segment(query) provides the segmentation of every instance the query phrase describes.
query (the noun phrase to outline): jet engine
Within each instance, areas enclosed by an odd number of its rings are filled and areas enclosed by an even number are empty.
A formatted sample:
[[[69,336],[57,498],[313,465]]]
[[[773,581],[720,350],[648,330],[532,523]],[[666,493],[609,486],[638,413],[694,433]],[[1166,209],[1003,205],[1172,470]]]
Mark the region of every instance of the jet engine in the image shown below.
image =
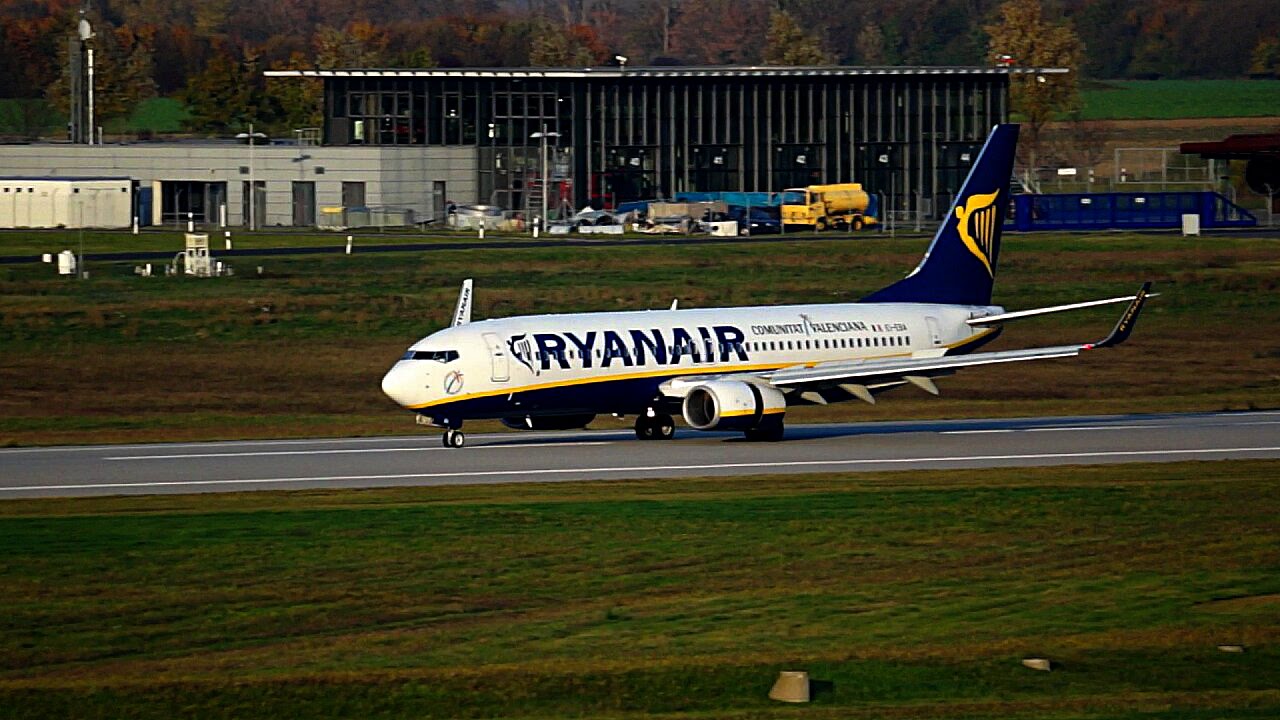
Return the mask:
[[[574,414],[570,415],[522,416],[501,418],[501,423],[512,430],[531,430],[535,431],[548,430],[566,430],[583,428],[595,418],[596,414]]]
[[[765,425],[768,417],[780,420],[786,408],[785,396],[775,388],[742,381],[728,380],[713,380],[693,388],[686,396],[683,403],[683,417],[690,426],[698,430],[751,430]]]

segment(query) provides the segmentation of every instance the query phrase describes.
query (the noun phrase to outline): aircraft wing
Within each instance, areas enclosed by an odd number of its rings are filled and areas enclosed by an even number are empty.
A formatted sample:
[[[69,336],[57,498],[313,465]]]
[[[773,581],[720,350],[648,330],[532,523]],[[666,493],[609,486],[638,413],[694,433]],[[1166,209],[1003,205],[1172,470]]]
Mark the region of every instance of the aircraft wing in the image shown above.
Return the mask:
[[[1129,337],[1148,294],[1150,283],[1146,283],[1133,298],[1111,333],[1098,342],[971,354],[955,356],[919,357],[837,361],[816,364],[812,366],[794,366],[774,371],[763,376],[768,383],[782,390],[819,390],[826,387],[838,387],[853,395],[869,402],[874,402],[871,390],[910,382],[936,395],[938,391],[931,378],[952,373],[956,370],[965,367],[1077,356],[1082,351],[1118,345]],[[805,392],[800,397],[820,403],[825,402],[817,392]]]

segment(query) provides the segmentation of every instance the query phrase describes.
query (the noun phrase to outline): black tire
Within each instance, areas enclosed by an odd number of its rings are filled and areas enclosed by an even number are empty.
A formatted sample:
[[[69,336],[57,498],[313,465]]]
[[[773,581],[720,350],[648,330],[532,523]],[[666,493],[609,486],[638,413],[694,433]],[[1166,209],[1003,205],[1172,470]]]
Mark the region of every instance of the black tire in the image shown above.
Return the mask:
[[[745,431],[744,434],[746,440],[754,442],[776,442],[782,440],[784,435],[785,427],[781,418],[775,419],[765,418],[760,426]]]
[[[446,448],[455,449],[459,449],[465,446],[465,435],[461,431],[449,429],[445,431],[442,437],[442,443]]]
[[[655,439],[668,440],[674,438],[675,429],[674,420],[669,416],[663,415],[655,418],[656,424],[656,432]]]
[[[856,218],[853,222],[852,227],[855,232],[863,229],[863,222],[862,218]]]
[[[816,221],[814,226],[814,230],[819,233],[823,232],[827,230],[827,224],[825,219],[821,218]]]
[[[652,440],[656,438],[658,433],[658,429],[652,419],[644,416],[639,416],[636,421],[635,428],[636,435],[639,440]]]

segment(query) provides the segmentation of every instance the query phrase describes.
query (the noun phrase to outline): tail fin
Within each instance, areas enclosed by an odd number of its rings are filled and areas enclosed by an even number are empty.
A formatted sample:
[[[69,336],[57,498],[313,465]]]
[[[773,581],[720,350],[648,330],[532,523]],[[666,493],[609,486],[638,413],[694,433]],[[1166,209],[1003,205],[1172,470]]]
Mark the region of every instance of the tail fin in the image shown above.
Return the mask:
[[[922,261],[907,277],[864,298],[861,302],[910,302],[973,305],[990,305],[995,272],[999,255],[1001,232],[1009,199],[1009,184],[1012,173],[1019,126],[1015,124],[1001,124],[993,128],[946,218],[938,230]]]

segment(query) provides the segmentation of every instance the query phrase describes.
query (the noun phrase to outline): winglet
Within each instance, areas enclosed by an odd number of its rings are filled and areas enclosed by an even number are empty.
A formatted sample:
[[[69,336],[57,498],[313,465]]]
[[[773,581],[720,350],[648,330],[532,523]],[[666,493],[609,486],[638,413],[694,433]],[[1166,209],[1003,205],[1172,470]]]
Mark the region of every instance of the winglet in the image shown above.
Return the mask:
[[[1086,345],[1083,349],[1092,349],[1116,346],[1123,342],[1130,336],[1139,314],[1148,296],[1152,283],[1149,281],[1144,283],[1124,312],[1110,334],[1104,339],[1091,345]]]
[[[453,317],[452,326],[456,327],[467,324],[471,321],[473,280],[469,278],[463,281]]]

